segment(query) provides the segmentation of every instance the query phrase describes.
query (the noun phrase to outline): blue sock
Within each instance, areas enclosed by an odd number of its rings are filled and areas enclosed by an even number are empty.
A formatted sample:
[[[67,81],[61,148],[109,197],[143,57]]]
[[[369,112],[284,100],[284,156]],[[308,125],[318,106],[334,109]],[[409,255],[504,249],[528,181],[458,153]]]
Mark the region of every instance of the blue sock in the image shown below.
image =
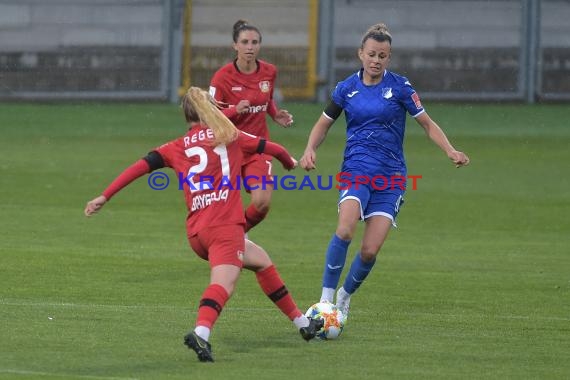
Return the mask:
[[[351,241],[346,241],[341,239],[335,234],[334,234],[327,249],[325,264],[323,275],[323,282],[322,280],[323,287],[336,289],[338,285],[340,278],[346,259],[348,248]]]
[[[371,262],[364,262],[361,257],[359,251],[351,264],[350,270],[348,274],[345,279],[343,287],[347,293],[352,294],[356,291],[368,275],[374,266],[376,259]]]

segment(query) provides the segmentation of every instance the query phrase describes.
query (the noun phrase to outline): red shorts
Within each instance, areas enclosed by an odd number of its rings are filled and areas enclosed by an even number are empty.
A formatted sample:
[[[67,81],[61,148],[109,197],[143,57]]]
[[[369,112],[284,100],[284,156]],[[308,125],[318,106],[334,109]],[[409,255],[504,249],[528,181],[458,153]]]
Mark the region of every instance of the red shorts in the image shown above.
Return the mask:
[[[197,234],[188,238],[191,246],[198,256],[205,260],[209,261],[210,267],[212,268],[218,265],[225,264],[234,265],[240,268],[243,268],[243,255],[245,248],[244,225],[224,225],[203,229]]]
[[[244,187],[249,194],[251,188],[256,189],[264,189],[269,186],[273,187],[272,183],[273,179],[272,172],[272,157],[264,154],[258,154],[253,158],[248,160],[241,168],[241,173]]]

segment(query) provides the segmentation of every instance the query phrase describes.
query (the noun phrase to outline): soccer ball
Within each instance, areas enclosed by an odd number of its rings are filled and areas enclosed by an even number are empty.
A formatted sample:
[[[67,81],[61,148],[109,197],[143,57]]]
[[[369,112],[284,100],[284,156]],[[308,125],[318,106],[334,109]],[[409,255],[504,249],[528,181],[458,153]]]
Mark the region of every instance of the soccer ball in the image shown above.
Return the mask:
[[[317,332],[317,338],[324,340],[330,340],[338,338],[344,327],[344,317],[339,309],[333,304],[329,302],[319,302],[310,307],[305,314],[308,317],[315,319],[320,319],[324,320],[324,325],[322,329]]]

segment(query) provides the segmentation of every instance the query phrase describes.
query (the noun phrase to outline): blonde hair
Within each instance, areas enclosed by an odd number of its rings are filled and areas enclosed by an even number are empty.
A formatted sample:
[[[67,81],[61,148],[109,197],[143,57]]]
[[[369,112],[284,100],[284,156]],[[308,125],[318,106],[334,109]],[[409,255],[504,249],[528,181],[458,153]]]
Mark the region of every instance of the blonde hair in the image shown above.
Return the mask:
[[[391,45],[392,41],[392,37],[388,30],[388,27],[383,23],[379,23],[370,27],[365,34],[362,39],[361,48],[363,48],[366,41],[371,38],[378,42],[388,41]]]
[[[205,125],[213,131],[214,137],[213,145],[217,145],[221,144],[226,145],[233,141],[237,138],[239,131],[234,125],[219,109],[214,100],[209,93],[197,87],[190,87],[182,99],[182,106],[185,116],[187,122],[199,122]]]

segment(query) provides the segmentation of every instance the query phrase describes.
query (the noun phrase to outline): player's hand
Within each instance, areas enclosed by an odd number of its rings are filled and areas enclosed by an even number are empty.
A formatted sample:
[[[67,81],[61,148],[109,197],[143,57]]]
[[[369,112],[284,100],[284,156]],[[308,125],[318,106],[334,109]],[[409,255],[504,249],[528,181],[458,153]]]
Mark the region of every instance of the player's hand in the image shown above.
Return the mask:
[[[244,99],[240,101],[239,101],[237,105],[235,106],[237,111],[239,115],[240,114],[248,112],[250,105],[250,104],[249,100]]]
[[[289,162],[285,163],[286,162],[282,162],[283,168],[289,171],[294,169],[298,166],[298,162],[294,157],[290,156],[290,158],[293,164],[291,165],[289,165]]]
[[[107,199],[105,196],[101,195],[88,202],[85,208],[84,212],[87,217],[89,217],[96,213],[104,206],[107,201]]]
[[[466,166],[469,165],[470,161],[469,157],[464,153],[460,151],[459,151],[454,150],[449,153],[448,152],[448,156],[455,165],[458,168],[462,166]]]
[[[307,171],[309,171],[313,169],[316,169],[316,152],[313,150],[307,149],[301,158],[299,162],[300,166]]]
[[[273,118],[276,123],[285,128],[287,128],[293,125],[293,117],[287,110],[281,109],[275,114],[274,118]]]
[[[297,168],[299,163],[298,162],[294,157],[291,157],[291,161],[292,160],[294,164],[292,168],[292,169]]]

